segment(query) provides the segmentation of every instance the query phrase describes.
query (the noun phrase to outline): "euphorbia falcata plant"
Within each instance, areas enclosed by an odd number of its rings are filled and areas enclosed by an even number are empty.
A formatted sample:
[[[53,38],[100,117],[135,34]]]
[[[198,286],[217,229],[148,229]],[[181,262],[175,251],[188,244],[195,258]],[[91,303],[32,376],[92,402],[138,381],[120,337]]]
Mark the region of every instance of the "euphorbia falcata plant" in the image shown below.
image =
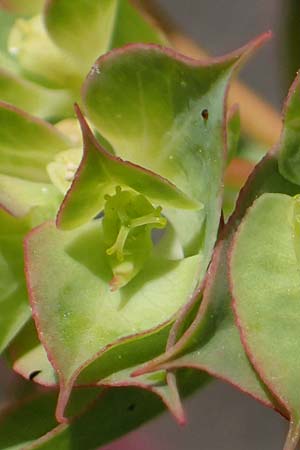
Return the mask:
[[[284,450],[295,450],[300,436],[299,346],[300,246],[300,80],[294,80],[284,110],[284,126],[280,143],[262,159],[249,178],[226,225],[222,211],[233,207],[223,203],[225,167],[239,149],[239,109],[227,109],[227,94],[232,78],[245,58],[269,37],[267,33],[225,57],[196,61],[169,49],[167,39],[126,0],[2,0],[0,15],[0,228],[0,348],[7,363],[31,385],[29,394],[3,412],[0,427],[0,449],[96,449],[150,419],[167,407],[180,423],[186,421],[180,398],[205,385],[211,377],[223,379],[285,416],[291,424]]]

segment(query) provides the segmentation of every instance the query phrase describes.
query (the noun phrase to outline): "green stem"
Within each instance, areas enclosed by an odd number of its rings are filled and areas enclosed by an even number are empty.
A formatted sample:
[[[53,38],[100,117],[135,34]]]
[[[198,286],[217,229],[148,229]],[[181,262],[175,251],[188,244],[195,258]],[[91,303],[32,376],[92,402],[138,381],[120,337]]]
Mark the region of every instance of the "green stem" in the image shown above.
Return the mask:
[[[294,419],[291,419],[289,431],[286,442],[285,443],[284,450],[296,450],[298,447],[299,442],[300,426],[299,421],[295,421]]]
[[[162,226],[163,228],[166,224],[166,219],[163,217],[154,216],[153,214],[150,214],[131,220],[130,225],[131,228],[135,228],[141,226],[153,224],[157,224]]]
[[[106,253],[111,256],[115,253],[117,254],[118,261],[122,261],[124,258],[123,253],[123,249],[130,230],[127,226],[121,225],[117,238],[115,242],[110,248],[106,250]]]

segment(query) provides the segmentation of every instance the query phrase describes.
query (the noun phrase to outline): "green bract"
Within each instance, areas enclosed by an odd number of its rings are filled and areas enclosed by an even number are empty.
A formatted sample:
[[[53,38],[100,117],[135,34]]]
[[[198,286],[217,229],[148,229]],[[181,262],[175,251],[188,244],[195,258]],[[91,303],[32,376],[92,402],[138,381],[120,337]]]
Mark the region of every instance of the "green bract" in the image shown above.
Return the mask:
[[[247,348],[251,357],[260,371],[262,377],[270,386],[275,394],[289,412],[292,418],[290,442],[286,443],[286,448],[296,448],[297,443],[295,433],[299,434],[299,390],[297,381],[300,368],[297,366],[298,340],[297,308],[300,288],[299,267],[295,252],[293,223],[293,198],[280,194],[265,194],[257,200],[247,215],[236,239],[234,250],[231,261],[234,284],[233,291],[235,306],[242,328],[244,337],[247,341]],[[249,251],[253,239],[261,243],[260,247],[263,251]],[[241,274],[239,269],[241,258],[248,269]],[[283,326],[279,328],[274,326],[278,322]],[[255,277],[255,288],[253,289],[253,277]]]
[[[295,152],[290,153],[290,142],[287,138],[291,121],[296,120],[300,112],[299,95],[299,78],[297,77],[291,88],[285,110],[285,126],[283,132],[281,142],[272,156],[274,162],[272,171],[260,190],[264,195],[254,202],[239,228],[232,249],[230,260],[231,289],[238,323],[245,349],[258,374],[290,416],[290,430],[285,446],[285,450],[292,450],[296,448],[299,440],[299,391],[297,383],[297,373],[299,373],[297,354],[298,350],[297,312],[299,280],[298,245],[299,234],[298,215],[298,199],[299,187],[283,179],[279,172],[284,167],[292,167],[291,161],[295,159]],[[284,172],[289,181],[291,177]],[[293,137],[295,144],[296,132]],[[254,239],[257,246],[253,246]]]
[[[196,61],[167,48],[167,39],[128,0],[51,0],[45,1],[0,0],[0,350],[15,371],[32,382],[30,392],[3,414],[0,421],[0,448],[88,450],[104,445],[160,413],[164,404],[181,424],[186,420],[180,398],[205,385],[211,376],[223,379],[290,419],[291,424],[285,450],[295,450],[299,438],[300,422],[298,303],[300,292],[300,186],[299,170],[300,128],[299,78],[293,83],[284,112],[285,120],[281,143],[258,164],[240,195],[233,214],[225,226],[222,212],[234,207],[223,202],[224,172],[227,164],[237,156],[247,155],[238,106],[227,111],[227,94],[231,79],[245,58],[269,36],[265,34],[239,50],[221,58]]]

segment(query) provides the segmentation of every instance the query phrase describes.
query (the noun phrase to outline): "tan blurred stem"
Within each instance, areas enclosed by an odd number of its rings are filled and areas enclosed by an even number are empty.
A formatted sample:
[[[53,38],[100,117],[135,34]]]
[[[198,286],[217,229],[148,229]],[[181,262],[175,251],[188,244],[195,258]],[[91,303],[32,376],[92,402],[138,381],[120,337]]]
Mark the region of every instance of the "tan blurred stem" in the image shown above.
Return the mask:
[[[238,103],[240,107],[242,129],[246,135],[259,142],[268,148],[273,147],[279,139],[281,130],[282,123],[280,115],[271,105],[260,97],[251,89],[239,81],[234,81],[229,93],[229,106]],[[171,45],[180,52],[190,57],[199,58],[208,57],[207,53],[197,44],[190,38],[184,35],[165,13],[155,0],[131,0],[135,5],[149,16],[166,35]],[[233,160],[227,171],[226,177],[227,183],[232,184],[237,187],[241,186],[253,167],[251,163],[243,163],[242,160]]]

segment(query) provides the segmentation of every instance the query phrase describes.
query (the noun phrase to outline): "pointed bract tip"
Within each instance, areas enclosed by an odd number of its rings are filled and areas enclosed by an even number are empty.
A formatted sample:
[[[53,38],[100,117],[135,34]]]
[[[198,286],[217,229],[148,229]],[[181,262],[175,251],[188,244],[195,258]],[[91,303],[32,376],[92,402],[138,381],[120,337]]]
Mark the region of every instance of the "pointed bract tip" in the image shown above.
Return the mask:
[[[183,427],[187,425],[188,420],[186,416],[186,414],[180,401],[179,404],[178,402],[174,408],[173,409],[170,405],[169,408],[169,410],[176,422],[180,427]]]
[[[74,103],[74,109],[80,125],[82,131],[83,137],[84,139],[85,133],[85,132],[90,131],[90,129],[84,115],[79,106],[78,103]]]
[[[176,415],[176,420],[179,425],[183,427],[186,426],[187,422],[187,418],[184,410],[182,408],[181,413]]]
[[[268,41],[272,38],[273,35],[271,31],[267,31],[259,35],[250,41],[245,45],[238,50],[237,51],[239,58],[243,63],[248,60],[249,57],[257,50]]]

